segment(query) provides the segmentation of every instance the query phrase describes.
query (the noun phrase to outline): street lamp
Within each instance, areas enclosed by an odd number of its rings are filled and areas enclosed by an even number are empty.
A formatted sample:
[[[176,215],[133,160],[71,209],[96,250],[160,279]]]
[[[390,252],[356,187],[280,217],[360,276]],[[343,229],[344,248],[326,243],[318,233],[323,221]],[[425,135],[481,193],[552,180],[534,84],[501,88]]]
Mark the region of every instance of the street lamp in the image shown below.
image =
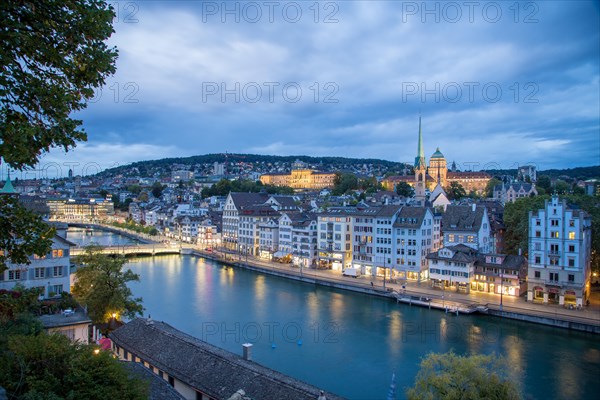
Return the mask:
[[[503,274],[502,269],[500,269],[501,287],[501,294],[500,309],[502,312],[503,308]]]

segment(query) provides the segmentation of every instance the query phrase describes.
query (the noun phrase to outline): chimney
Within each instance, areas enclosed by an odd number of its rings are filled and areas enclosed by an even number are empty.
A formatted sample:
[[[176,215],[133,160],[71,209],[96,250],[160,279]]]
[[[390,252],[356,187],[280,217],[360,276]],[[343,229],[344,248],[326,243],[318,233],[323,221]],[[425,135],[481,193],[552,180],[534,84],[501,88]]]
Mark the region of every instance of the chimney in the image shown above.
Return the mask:
[[[476,210],[476,204],[472,204],[472,212],[475,212]]]
[[[243,349],[243,358],[248,361],[252,360],[251,359],[251,349],[253,345],[250,343],[245,343],[242,345]]]

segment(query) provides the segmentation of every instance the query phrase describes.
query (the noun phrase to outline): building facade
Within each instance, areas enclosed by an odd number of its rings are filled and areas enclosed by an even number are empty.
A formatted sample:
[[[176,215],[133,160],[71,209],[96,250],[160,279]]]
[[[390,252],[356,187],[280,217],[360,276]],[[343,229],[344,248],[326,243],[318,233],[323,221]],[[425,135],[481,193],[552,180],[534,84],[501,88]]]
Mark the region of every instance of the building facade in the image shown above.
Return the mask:
[[[484,254],[489,253],[492,248],[490,222],[487,212],[487,208],[483,206],[473,204],[471,205],[449,205],[442,217],[443,245],[446,247],[462,244],[472,248]]]
[[[296,189],[320,189],[332,187],[334,186],[335,173],[323,172],[307,169],[295,169],[288,173],[281,173],[265,174],[260,176],[260,181],[264,184],[279,186],[287,186]]]
[[[528,183],[516,182],[518,183],[504,184],[498,185],[494,187],[493,192],[493,196],[494,200],[498,200],[504,204],[508,202],[511,203],[515,202],[517,199],[522,198],[529,197],[537,195],[537,191],[534,184]]]
[[[529,253],[528,286],[527,297],[529,301],[535,301],[545,303],[572,304],[576,306],[582,306],[589,297],[590,291],[589,286],[591,263],[591,217],[582,210],[567,207],[566,199],[560,200],[555,194],[551,199],[546,201],[544,208],[529,214]]]
[[[29,289],[36,288],[40,290],[40,294],[45,298],[52,298],[58,296],[63,292],[70,292],[70,250],[75,244],[56,234],[52,240],[52,250],[43,257],[35,256],[30,257],[31,263],[27,265],[7,263],[8,269],[0,273],[0,289],[12,289],[15,285],[19,284]]]

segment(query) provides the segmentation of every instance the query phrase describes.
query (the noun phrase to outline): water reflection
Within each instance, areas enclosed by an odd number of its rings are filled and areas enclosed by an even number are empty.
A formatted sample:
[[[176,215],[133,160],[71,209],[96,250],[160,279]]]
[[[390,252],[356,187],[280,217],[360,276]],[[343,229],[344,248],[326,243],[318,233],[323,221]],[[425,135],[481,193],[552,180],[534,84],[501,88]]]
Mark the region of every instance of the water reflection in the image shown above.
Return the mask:
[[[595,336],[484,316],[453,316],[437,311],[393,303],[386,299],[335,290],[264,275],[240,269],[226,268],[210,261],[191,257],[163,256],[145,259],[128,265],[133,271],[140,274],[142,281],[131,286],[134,295],[144,297],[144,305],[153,318],[165,321],[186,332],[238,354],[244,341],[249,338],[256,344],[252,355],[257,362],[351,399],[384,398],[389,388],[391,372],[396,371],[398,392],[413,383],[420,358],[429,352],[443,352],[452,349],[459,354],[496,352],[505,355],[514,369],[521,371],[527,398],[595,398],[598,377],[600,373],[600,340]],[[301,330],[302,344],[295,340],[299,335]]]

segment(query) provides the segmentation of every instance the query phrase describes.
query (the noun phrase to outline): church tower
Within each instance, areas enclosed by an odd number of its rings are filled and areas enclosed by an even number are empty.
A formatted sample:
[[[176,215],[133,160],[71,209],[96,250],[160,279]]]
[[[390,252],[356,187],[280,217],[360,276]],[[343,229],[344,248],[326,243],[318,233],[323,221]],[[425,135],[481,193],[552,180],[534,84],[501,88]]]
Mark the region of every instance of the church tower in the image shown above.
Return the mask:
[[[417,155],[415,158],[414,168],[415,176],[415,183],[414,187],[415,191],[415,199],[423,204],[425,200],[426,178],[427,169],[422,141],[421,116],[419,116],[419,129],[418,148]]]
[[[439,183],[443,187],[447,187],[447,163],[445,158],[438,148],[437,148],[435,153],[430,157],[428,174],[436,179],[436,184]]]

